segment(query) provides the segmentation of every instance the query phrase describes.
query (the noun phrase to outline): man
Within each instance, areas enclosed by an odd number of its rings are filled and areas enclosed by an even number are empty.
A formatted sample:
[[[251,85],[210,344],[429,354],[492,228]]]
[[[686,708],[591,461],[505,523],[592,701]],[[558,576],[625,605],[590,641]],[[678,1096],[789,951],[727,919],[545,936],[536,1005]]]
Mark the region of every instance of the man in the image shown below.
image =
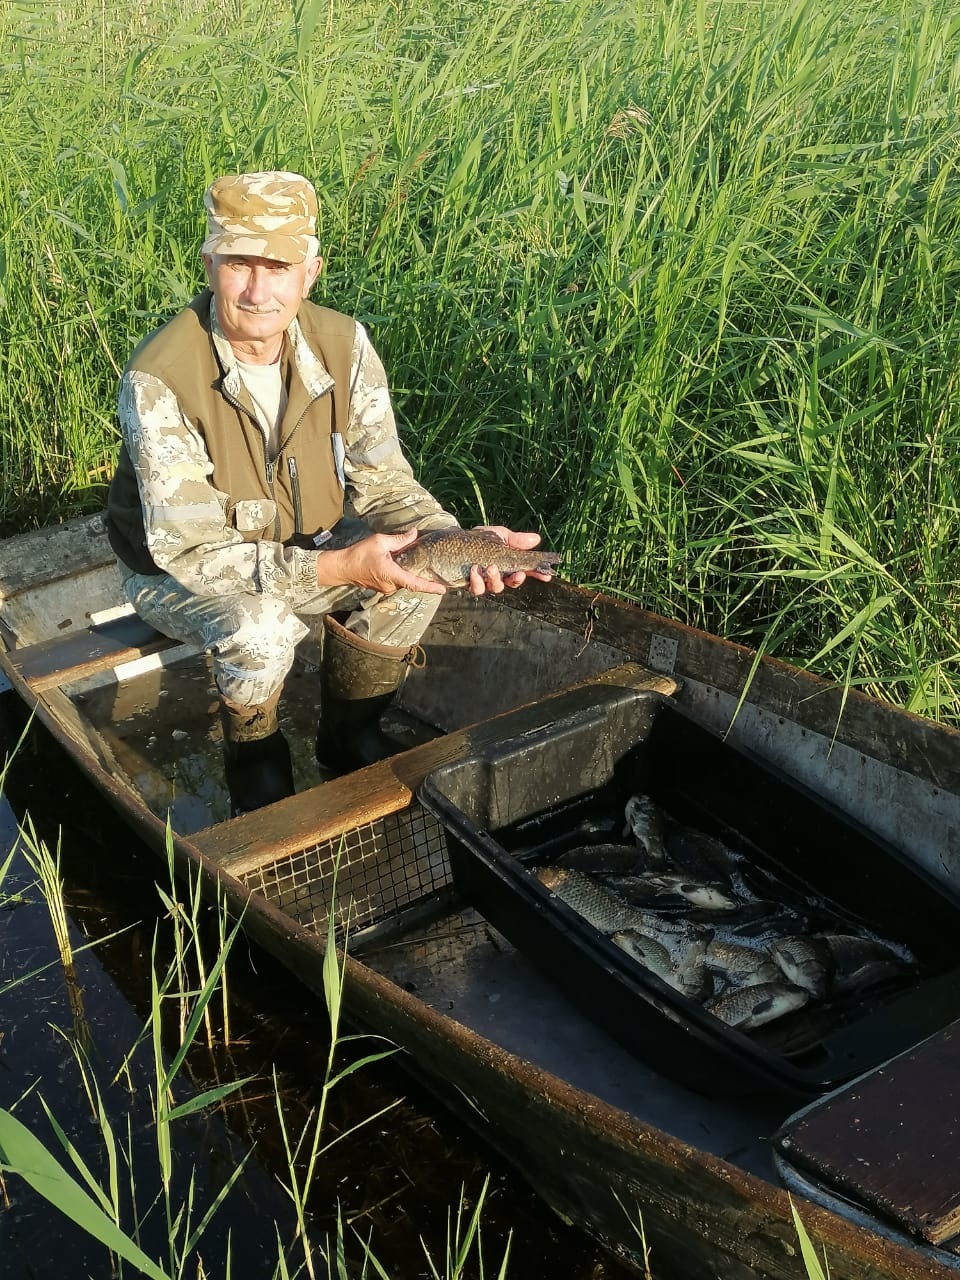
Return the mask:
[[[298,173],[270,172],[221,177],[204,194],[208,232],[201,250],[209,288],[138,346],[122,376],[118,414],[123,441],[108,501],[107,525],[129,600],[144,619],[168,636],[196,643],[212,654],[223,731],[225,771],[234,816],[293,793],[290,751],[278,724],[278,700],[298,642],[309,632],[302,617],[323,614],[324,637],[317,761],[338,773],[383,757],[394,749],[379,729],[380,715],[398,690],[411,655],[432,618],[445,588],[402,569],[392,557],[424,531],[457,524],[417,482],[399,444],[383,368],[360,323],[306,300],[322,266],[316,232],[317,200],[313,186]],[[471,570],[469,589],[475,595],[521,585],[522,572],[505,577],[494,567]],[[539,535],[495,529],[513,547],[532,549]]]

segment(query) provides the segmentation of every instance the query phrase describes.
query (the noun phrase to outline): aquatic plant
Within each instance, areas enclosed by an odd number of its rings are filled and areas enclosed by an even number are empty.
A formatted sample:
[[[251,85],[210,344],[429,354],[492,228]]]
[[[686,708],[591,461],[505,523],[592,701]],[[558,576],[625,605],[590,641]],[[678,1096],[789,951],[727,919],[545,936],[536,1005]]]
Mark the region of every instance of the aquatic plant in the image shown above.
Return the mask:
[[[825,1253],[822,1261],[805,1227],[795,1204],[791,1197],[791,1211],[801,1250],[801,1254],[805,1269],[809,1280],[829,1280],[829,1268]]]
[[[46,1098],[42,1080],[11,1108],[0,1108],[0,1196],[6,1202],[15,1179],[22,1179],[49,1204],[108,1250],[119,1275],[125,1262],[153,1280],[174,1280],[208,1274],[207,1233],[218,1213],[225,1212],[252,1152],[249,1148],[212,1191],[197,1171],[177,1167],[178,1127],[192,1118],[215,1113],[252,1083],[252,1077],[234,1077],[198,1090],[189,1077],[190,1053],[205,1027],[209,1037],[225,1035],[226,1017],[212,1026],[209,1014],[225,996],[228,962],[242,922],[228,922],[224,908],[214,909],[220,946],[209,961],[210,912],[191,884],[172,880],[157,892],[172,927],[172,955],[166,967],[160,962],[156,931],[151,949],[149,1012],[142,1029],[109,1081],[101,1081],[103,1062],[94,1063],[82,1025],[82,1002],[69,1001],[74,1025],[63,1036],[82,1084],[100,1148],[95,1161],[86,1156]],[[274,1070],[270,1083],[287,1160],[283,1183],[292,1212],[276,1222],[274,1277],[388,1275],[367,1238],[338,1209],[332,1237],[315,1227],[314,1182],[320,1164],[336,1144],[351,1140],[361,1128],[381,1120],[395,1102],[332,1133],[326,1115],[331,1096],[346,1078],[393,1053],[393,1046],[375,1037],[344,1034],[340,1026],[343,968],[331,918],[324,964],[324,993],[331,1031],[318,1109],[295,1135],[287,1118],[282,1085]],[[469,1205],[464,1191],[450,1217],[446,1252],[438,1261],[425,1249],[426,1264],[434,1276],[455,1280],[467,1273],[485,1276],[480,1218],[487,1195],[487,1182]],[[76,990],[71,939],[58,862],[26,817],[20,834],[27,862],[36,875],[36,890],[47,904],[69,992]],[[129,1119],[117,1114],[104,1094],[122,1080],[132,1093],[143,1084],[136,1062],[140,1047],[146,1047],[152,1070],[152,1132],[155,1175],[145,1170],[142,1151],[136,1150]],[[50,1132],[42,1136],[17,1116],[22,1103],[36,1091]],[[151,1257],[144,1241],[158,1239],[158,1222],[166,1254]],[[234,1265],[230,1248],[218,1273],[228,1280]],[[510,1241],[493,1275],[504,1277]],[[0,866],[0,885],[11,862],[12,854]]]

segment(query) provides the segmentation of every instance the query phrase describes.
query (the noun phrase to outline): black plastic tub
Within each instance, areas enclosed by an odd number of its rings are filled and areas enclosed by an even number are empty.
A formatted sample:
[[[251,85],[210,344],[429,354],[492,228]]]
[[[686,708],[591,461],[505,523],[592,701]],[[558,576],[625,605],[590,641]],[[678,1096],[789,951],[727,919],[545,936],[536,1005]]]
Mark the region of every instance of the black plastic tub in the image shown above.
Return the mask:
[[[893,849],[806,788],[706,730],[660,694],[606,689],[557,700],[558,717],[546,730],[501,741],[481,754],[438,769],[423,782],[418,798],[444,827],[457,890],[599,1025],[660,1072],[696,1091],[717,1095],[770,1092],[807,1096],[819,1094],[885,1061],[960,1016],[959,903]],[[748,1033],[731,1027],[640,965],[541,884],[531,870],[580,845],[623,840],[623,806],[638,791],[652,798],[677,830],[692,829],[720,840],[783,892],[786,903],[812,902],[829,915],[837,932],[865,930],[912,952],[917,964],[899,982],[847,996],[829,1012],[800,1010]]]

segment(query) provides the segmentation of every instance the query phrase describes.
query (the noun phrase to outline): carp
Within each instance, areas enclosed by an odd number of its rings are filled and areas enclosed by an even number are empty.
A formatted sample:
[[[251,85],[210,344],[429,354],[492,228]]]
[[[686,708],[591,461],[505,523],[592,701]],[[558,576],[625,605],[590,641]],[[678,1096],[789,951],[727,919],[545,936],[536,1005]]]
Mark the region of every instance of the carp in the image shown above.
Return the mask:
[[[454,527],[422,533],[413,544],[394,554],[394,561],[404,569],[421,577],[437,581],[453,589],[467,586],[472,566],[478,566],[482,569],[495,565],[504,576],[520,571],[527,572],[552,573],[560,558],[557,553],[539,550],[521,550],[509,547],[497,534],[486,530],[469,530]]]
[[[834,971],[834,958],[828,942],[816,937],[795,937],[787,936],[773,943],[771,953],[775,962],[790,984],[804,989],[814,996],[824,996],[828,982]]]
[[[809,1000],[809,992],[801,988],[786,984],[768,982],[736,989],[707,1003],[706,1009],[720,1020],[728,1025],[744,1031],[759,1027],[801,1007]]]
[[[664,833],[664,820],[662,812],[650,797],[642,793],[630,797],[626,804],[624,814],[625,819],[624,836],[632,834],[639,847],[645,851],[652,864],[662,866],[666,864],[667,858]]]
[[[693,942],[706,939],[707,931],[700,925],[689,921],[670,918],[631,904],[613,890],[599,883],[588,874],[575,869],[540,865],[533,873],[543,886],[580,915],[599,932],[609,935],[616,932],[633,930],[666,947],[673,961],[686,953]]]
[[[644,851],[635,846],[607,842],[594,844],[574,846],[556,857],[556,864],[561,867],[578,870],[601,876],[622,876],[640,874],[646,869]]]
[[[703,940],[694,940],[684,953],[675,959],[663,943],[634,929],[623,929],[611,934],[611,940],[629,956],[670,986],[690,999],[700,1001],[712,992],[712,981],[703,961],[705,946]]]

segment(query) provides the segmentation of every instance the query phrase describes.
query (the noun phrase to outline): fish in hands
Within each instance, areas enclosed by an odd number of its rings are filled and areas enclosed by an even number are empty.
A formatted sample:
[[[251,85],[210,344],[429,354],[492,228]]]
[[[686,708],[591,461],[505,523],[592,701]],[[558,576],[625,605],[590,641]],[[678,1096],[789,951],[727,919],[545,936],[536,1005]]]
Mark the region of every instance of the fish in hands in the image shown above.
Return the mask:
[[[465,530],[455,527],[422,533],[415,542],[395,553],[393,558],[400,567],[420,577],[439,582],[449,588],[461,588],[471,584],[471,569],[479,569],[482,578],[494,566],[503,579],[518,573],[549,577],[560,558],[557,553],[512,546],[494,529]]]

